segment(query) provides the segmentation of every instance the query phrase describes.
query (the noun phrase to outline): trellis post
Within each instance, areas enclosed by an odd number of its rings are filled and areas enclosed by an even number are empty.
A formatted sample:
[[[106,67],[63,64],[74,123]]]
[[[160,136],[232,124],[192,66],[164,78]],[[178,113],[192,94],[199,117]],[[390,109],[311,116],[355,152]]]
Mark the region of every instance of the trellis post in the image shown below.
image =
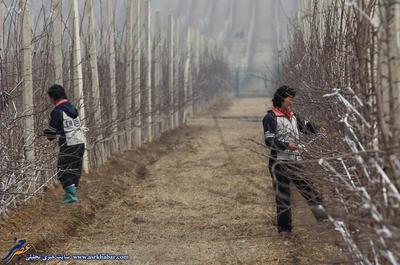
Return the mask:
[[[55,83],[63,85],[63,67],[62,44],[62,18],[61,14],[62,8],[62,0],[52,0],[52,20],[53,26],[52,39],[55,68]]]
[[[97,125],[102,124],[101,107],[101,103],[99,85],[98,61],[97,57],[96,36],[94,26],[93,0],[87,0],[86,16],[88,17],[88,39],[89,51],[88,58],[90,66],[92,79],[91,82],[91,107],[93,108],[94,118],[94,123]],[[96,143],[94,149],[98,153],[99,159],[95,164],[100,164],[104,162],[106,158],[105,155],[104,143]],[[98,134],[96,140],[102,138],[102,134]]]
[[[133,148],[132,139],[132,116],[134,116],[134,113],[132,113],[132,95],[134,94],[133,87],[132,71],[133,55],[133,44],[132,31],[133,27],[132,6],[132,1],[128,0],[127,3],[126,29],[126,47],[125,45],[126,53],[126,57],[125,66],[126,72],[125,89],[126,107],[125,111],[126,125],[125,129],[126,131],[126,138],[127,144],[126,149],[130,150]]]
[[[79,15],[78,4],[78,0],[74,0],[71,2],[71,6],[73,13],[73,40],[74,38],[73,45],[73,63],[74,79],[72,83],[74,84],[74,95],[78,110],[79,110],[79,115],[81,122],[82,127],[85,127],[86,120],[85,111],[85,103],[83,89],[82,59],[81,52],[80,29]],[[87,173],[89,169],[88,155],[86,151],[83,158],[83,171]]]
[[[168,70],[169,76],[168,74],[169,88],[168,92],[169,98],[169,102],[168,107],[169,111],[168,116],[169,114],[169,128],[172,129],[174,128],[173,112],[174,110],[174,19],[172,15],[169,15],[168,20]]]
[[[199,70],[199,33],[198,29],[194,29],[193,33],[194,37],[193,38],[193,42],[194,42],[192,47],[193,51],[193,61],[194,79],[192,76],[192,80],[197,81]],[[198,88],[196,85],[196,92],[195,90],[194,92],[192,88],[192,99],[191,98],[192,106],[192,115],[194,115],[197,111],[198,98],[199,94]]]
[[[176,18],[175,37],[175,41],[174,48],[175,46],[174,70],[175,74],[174,81],[175,85],[174,92],[174,103],[173,116],[174,124],[175,128],[180,126],[179,117],[179,103],[180,105],[179,97],[180,79],[179,81],[180,75],[179,77],[180,71],[180,48],[180,20]]]
[[[111,133],[112,134],[111,139],[110,146],[109,144],[111,154],[116,152],[119,150],[117,141],[118,137],[116,137],[117,127],[117,119],[118,119],[116,96],[116,61],[115,48],[114,29],[115,31],[114,22],[114,9],[113,5],[114,1],[112,0],[107,0],[107,15],[108,49],[109,66],[110,82],[110,87],[111,109],[111,124],[112,128]]]
[[[142,29],[141,14],[141,0],[136,0],[136,38],[135,61],[135,69],[134,71],[135,75],[134,79],[135,91],[134,95],[135,99],[134,103],[135,109],[135,141],[137,147],[141,147],[142,143],[142,110],[141,105],[142,101],[141,96],[142,92],[141,83],[141,57],[142,53],[141,48],[141,33]]]
[[[163,95],[162,84],[162,30],[161,13],[156,11],[155,31],[156,29],[155,38],[155,53],[154,57],[155,65],[154,73],[155,78],[154,83],[155,81],[155,88],[156,90],[154,94],[156,94],[155,103],[155,117],[156,115],[155,125],[156,125],[154,129],[156,138],[160,134],[163,127],[162,124],[163,123],[162,118]]]
[[[193,28],[189,27],[187,32],[186,45],[186,53],[184,71],[184,105],[183,118],[183,122],[186,123],[188,118],[191,114],[192,106],[192,85],[191,81],[192,63],[192,29]]]
[[[22,109],[24,114],[22,119],[23,127],[24,153],[26,160],[33,162],[35,161],[34,130],[35,130],[33,112],[34,114],[33,95],[32,58],[32,48],[31,44],[32,40],[32,19],[30,7],[27,0],[22,0],[19,2],[21,13],[19,18],[20,30],[20,46],[22,63],[21,61],[21,79],[23,80],[22,85]]]
[[[152,110],[152,75],[151,77],[152,71],[152,37],[151,32],[152,28],[151,19],[151,0],[146,0],[145,25],[145,39],[146,61],[146,85],[147,99],[146,103],[147,107],[146,106],[147,124],[147,142],[151,144],[153,136],[152,127],[153,129],[152,118],[153,115]]]

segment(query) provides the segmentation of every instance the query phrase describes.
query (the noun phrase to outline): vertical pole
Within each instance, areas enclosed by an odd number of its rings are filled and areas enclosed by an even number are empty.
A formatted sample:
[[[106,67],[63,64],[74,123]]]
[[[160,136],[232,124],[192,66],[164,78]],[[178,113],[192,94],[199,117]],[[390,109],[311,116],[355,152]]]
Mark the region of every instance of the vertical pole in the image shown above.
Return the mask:
[[[174,107],[174,19],[172,15],[169,15],[168,20],[168,54],[169,76],[169,92],[168,90],[169,98],[169,115],[170,129],[174,129],[173,111]]]
[[[116,95],[116,68],[115,48],[114,29],[115,31],[114,22],[114,10],[113,6],[114,0],[107,0],[107,8],[108,30],[108,44],[109,65],[110,81],[111,103],[111,114],[112,134],[115,134],[117,130],[117,125],[116,127],[117,120]],[[118,151],[117,137],[115,135],[111,137],[110,151],[113,153]]]
[[[281,76],[281,29],[280,25],[279,8],[280,3],[279,0],[274,0],[274,16],[275,30],[275,34],[277,53],[277,71],[278,77],[280,80]]]
[[[205,52],[206,50],[205,62],[207,65],[210,64],[210,39],[207,37],[205,37]]]
[[[147,101],[147,139],[150,144],[152,141],[152,81],[151,77],[152,71],[152,42],[151,29],[152,31],[151,24],[151,0],[146,0],[146,17],[145,21],[146,41],[146,79]]]
[[[135,132],[135,139],[137,147],[141,147],[142,143],[142,120],[141,97],[141,92],[142,94],[141,85],[141,29],[142,25],[141,20],[141,0],[136,0],[136,39],[135,62],[135,91],[134,95],[135,99],[135,127],[136,125]]]
[[[4,46],[4,30],[5,16],[5,12],[4,7],[5,7],[3,2],[1,2],[0,5],[0,48],[2,53]]]
[[[209,38],[204,36],[204,52],[203,56],[204,58],[203,63],[207,66],[205,67],[209,67],[210,63],[210,59],[209,42]],[[209,101],[209,95],[206,95],[203,99],[203,109],[206,109],[208,107]]]
[[[133,149],[132,140],[132,102],[133,86],[132,71],[133,53],[132,48],[133,44],[132,31],[133,26],[132,7],[132,0],[127,1],[126,34],[126,77],[125,88],[126,108],[125,113],[127,122],[125,127],[126,133],[127,145],[127,149]]]
[[[62,5],[62,0],[52,0],[52,10],[53,10],[52,14],[53,32],[52,36],[53,42],[53,49],[55,68],[55,82],[58,84],[63,85],[63,68],[62,45],[62,19],[61,15]]]
[[[200,68],[200,59],[201,47],[200,45],[201,41],[201,37],[199,29],[196,29],[196,59],[197,71],[196,75],[199,72]]]
[[[79,112],[81,123],[84,128],[85,124],[85,110],[83,88],[82,61],[81,55],[80,36],[79,14],[78,4],[77,0],[72,0],[73,14],[73,25],[74,23],[73,32],[74,43],[73,52],[73,56],[74,76],[75,80],[74,81],[74,95]],[[83,159],[83,170],[87,173],[89,169],[88,158],[87,152],[85,152]]]
[[[391,46],[390,51],[391,55],[390,56],[391,70],[393,71],[392,75],[393,81],[392,80],[393,92],[393,98],[392,96],[393,103],[388,105],[392,105],[392,109],[399,109],[400,105],[400,43],[400,2],[393,2],[391,8],[392,17],[393,21],[390,25],[390,41],[389,45]],[[398,135],[400,131],[400,116],[397,111],[392,111],[391,115],[393,116],[393,128],[394,134]],[[397,138],[398,143],[400,143],[400,139]]]
[[[94,116],[94,122],[97,126],[102,123],[101,108],[100,92],[99,87],[99,82],[98,63],[97,56],[96,37],[94,27],[94,19],[93,4],[93,0],[87,0],[86,16],[88,17],[88,32],[89,52],[88,57],[91,70],[91,78],[92,76],[91,85],[91,94],[92,102],[91,107],[93,108]],[[99,160],[95,162],[98,165],[103,163],[106,159],[105,155],[104,144],[102,143],[98,143],[94,150],[98,150]],[[103,135],[98,134],[96,138],[101,139]]]
[[[197,28],[195,32],[196,36],[196,42],[195,46],[196,48],[195,52],[196,60],[196,65],[197,67],[196,74],[199,72],[200,68],[200,36],[201,38],[200,33],[200,32]]]
[[[205,36],[201,35],[200,36],[200,65],[202,66],[206,63],[205,54]],[[203,93],[200,99],[199,105],[200,111],[203,111],[204,109],[205,104],[206,100],[205,99],[206,95]]]
[[[69,31],[72,33],[68,35],[70,36],[69,51],[68,66],[69,64],[68,71],[68,85],[69,91],[68,95],[69,97],[74,99],[75,100],[77,98],[74,93],[75,93],[76,82],[75,71],[75,67],[76,65],[74,53],[75,46],[74,29],[75,25],[74,14],[74,5],[73,1],[69,1],[70,13],[69,18],[68,16]]]
[[[195,29],[193,33],[194,33],[194,43],[193,47],[194,59],[193,63],[194,67],[194,79],[196,83],[197,81],[199,69],[199,33],[198,29]],[[192,114],[195,114],[197,111],[197,106],[199,94],[198,88],[196,86],[196,91],[192,91]]]
[[[160,133],[163,127],[161,124],[162,106],[163,106],[162,101],[163,97],[162,88],[162,37],[161,13],[156,11],[156,24],[155,31],[156,29],[155,38],[155,80],[156,96],[155,100],[156,112],[156,116],[155,137],[158,137],[159,131]]]
[[[175,45],[174,43],[175,51],[175,67],[174,65],[175,76],[174,81],[175,79],[175,87],[174,92],[175,90],[174,104],[175,108],[173,109],[174,113],[174,123],[175,127],[179,127],[180,126],[179,117],[179,112],[180,104],[179,100],[180,84],[179,80],[180,76],[179,77],[180,65],[180,20],[178,19],[176,20],[175,37]]]
[[[191,80],[192,50],[192,40],[191,42],[192,34],[192,29],[193,28],[189,27],[187,33],[186,46],[186,56],[185,60],[184,77],[184,104],[183,119],[183,123],[186,123],[188,118],[191,114],[192,107],[191,104],[192,103],[191,98],[192,91]]]
[[[209,67],[211,63],[210,48],[210,42],[208,37],[205,37],[205,49],[204,62],[207,68],[208,67]],[[208,106],[208,99],[205,99],[204,106],[204,108],[207,108]]]
[[[20,30],[21,56],[22,60],[21,67],[21,78],[23,79],[22,88],[22,107],[24,115],[23,122],[24,155],[27,160],[32,162],[35,161],[34,138],[34,126],[33,107],[34,109],[33,100],[33,91],[32,68],[32,49],[31,45],[32,37],[32,20],[30,7],[27,0],[22,0],[19,2],[21,11],[20,20]]]
[[[240,95],[240,70],[239,65],[237,65],[236,70],[235,82],[236,92],[236,97],[238,98]]]
[[[2,1],[0,4],[0,56],[3,57],[4,49],[4,33],[5,15],[5,10],[4,4]],[[0,80],[4,80],[6,78],[3,78],[2,73],[3,72],[1,68],[0,69]]]

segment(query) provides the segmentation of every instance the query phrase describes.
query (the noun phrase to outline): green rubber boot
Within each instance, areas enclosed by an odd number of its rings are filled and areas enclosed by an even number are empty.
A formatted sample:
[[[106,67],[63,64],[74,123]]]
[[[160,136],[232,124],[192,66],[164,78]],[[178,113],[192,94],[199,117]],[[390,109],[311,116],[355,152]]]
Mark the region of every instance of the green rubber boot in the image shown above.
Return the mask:
[[[77,202],[78,200],[77,196],[76,189],[75,185],[71,185],[65,188],[65,194],[62,203],[67,204]]]

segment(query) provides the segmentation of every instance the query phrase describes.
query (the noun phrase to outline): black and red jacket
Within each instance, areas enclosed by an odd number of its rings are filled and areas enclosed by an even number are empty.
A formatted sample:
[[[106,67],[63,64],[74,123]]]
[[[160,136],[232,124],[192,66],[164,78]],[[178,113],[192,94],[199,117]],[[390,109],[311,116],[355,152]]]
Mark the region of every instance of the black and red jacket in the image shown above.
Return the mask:
[[[49,127],[43,131],[49,140],[53,140],[57,138],[57,134],[59,137],[58,142],[59,146],[71,146],[85,143],[85,138],[83,132],[81,128],[81,122],[79,118],[79,112],[68,100],[64,99],[57,102],[55,106],[50,115]]]
[[[297,144],[299,140],[300,133],[310,134],[311,133],[317,133],[314,125],[307,121],[303,122],[295,113],[285,113],[274,107],[273,109],[268,111],[263,120],[264,138],[266,146],[271,149],[270,159],[277,160],[298,160],[299,156],[298,152],[288,150],[289,141],[290,142]]]

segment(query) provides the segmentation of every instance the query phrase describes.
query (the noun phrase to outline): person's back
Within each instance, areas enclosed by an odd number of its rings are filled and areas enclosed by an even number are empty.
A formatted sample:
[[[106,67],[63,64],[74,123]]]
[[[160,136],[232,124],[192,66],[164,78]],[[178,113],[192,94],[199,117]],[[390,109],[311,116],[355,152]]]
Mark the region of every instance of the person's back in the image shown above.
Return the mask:
[[[58,144],[60,148],[57,167],[58,171],[58,177],[65,191],[63,202],[66,203],[76,202],[77,200],[76,189],[79,184],[82,168],[82,162],[85,149],[85,138],[81,127],[81,123],[78,110],[68,101],[64,90],[65,89],[58,85],[53,85],[48,92],[50,99],[54,105],[54,109],[52,110],[48,129],[43,130],[49,140],[55,140],[59,135]]]
[[[69,101],[65,99],[57,103],[51,114],[50,126],[58,132],[59,136],[59,147],[71,146],[85,143],[85,138],[83,133],[81,129],[81,123],[78,111]]]

